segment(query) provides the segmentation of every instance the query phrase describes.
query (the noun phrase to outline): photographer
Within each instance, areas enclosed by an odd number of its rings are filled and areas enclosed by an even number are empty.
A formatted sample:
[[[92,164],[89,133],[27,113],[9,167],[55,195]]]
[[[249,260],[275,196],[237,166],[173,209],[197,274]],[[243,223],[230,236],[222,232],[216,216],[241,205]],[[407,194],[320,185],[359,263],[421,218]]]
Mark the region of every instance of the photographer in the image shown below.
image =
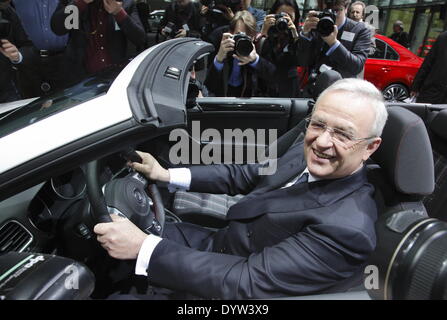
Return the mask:
[[[23,28],[17,15],[11,6],[9,0],[0,0],[0,89],[0,103],[4,103],[21,99],[20,98],[14,81],[16,69],[21,67],[28,62],[33,50],[32,42],[28,38]]]
[[[297,97],[299,88],[296,55],[296,48],[298,36],[297,27],[299,23],[299,8],[294,0],[276,0],[265,19],[261,33],[262,37],[258,41],[258,51],[260,51],[260,56],[267,60],[265,66],[269,69],[263,72],[272,75],[264,81],[260,81],[260,87],[267,86],[260,91],[270,97]]]
[[[299,49],[297,55],[299,65],[309,67],[313,75],[317,74],[331,68],[340,73],[343,78],[356,77],[361,77],[371,44],[371,39],[370,30],[362,23],[353,21],[345,16],[351,0],[320,0],[319,5],[324,11],[320,13],[311,10],[305,20],[298,44]]]
[[[133,0],[118,1],[114,0],[60,0],[58,6],[51,19],[51,28],[56,35],[69,35],[67,47],[64,55],[67,70],[65,74],[70,75],[69,82],[77,82],[89,74],[95,73],[115,65],[127,62],[127,41],[129,40],[137,47],[143,47],[146,42],[146,36]],[[65,12],[67,6],[77,6],[79,13],[79,28],[67,29],[65,25],[71,11]]]
[[[198,3],[195,3],[190,0],[174,0],[166,7],[164,18],[160,21],[161,34],[168,39],[184,37],[193,37],[200,38],[201,23],[200,8],[198,7]]]
[[[211,95],[220,96],[245,97],[251,97],[257,90],[257,76],[267,77],[260,74],[264,69],[265,60],[258,55],[252,42],[256,35],[256,23],[254,17],[247,11],[238,11],[230,24],[230,32],[223,34],[218,52],[212,63],[205,81],[205,85],[209,91]]]
[[[202,39],[211,43],[217,48],[223,33],[228,31],[230,21],[234,18],[235,13],[242,9],[242,4],[240,0],[200,0],[202,5],[200,13],[204,19],[205,23],[202,29]]]

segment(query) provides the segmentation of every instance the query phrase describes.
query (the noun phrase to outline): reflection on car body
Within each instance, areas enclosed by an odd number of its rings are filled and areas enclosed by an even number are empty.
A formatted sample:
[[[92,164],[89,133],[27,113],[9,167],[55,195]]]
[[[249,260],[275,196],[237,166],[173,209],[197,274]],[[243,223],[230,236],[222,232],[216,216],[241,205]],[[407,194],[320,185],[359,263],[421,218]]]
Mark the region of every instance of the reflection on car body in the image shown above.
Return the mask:
[[[417,56],[407,49],[387,37],[380,35],[375,35],[375,48],[370,54],[365,64],[365,69],[364,78],[374,84],[378,89],[382,91],[386,100],[391,101],[403,101],[409,97],[410,89],[415,76],[423,61],[423,59]]]

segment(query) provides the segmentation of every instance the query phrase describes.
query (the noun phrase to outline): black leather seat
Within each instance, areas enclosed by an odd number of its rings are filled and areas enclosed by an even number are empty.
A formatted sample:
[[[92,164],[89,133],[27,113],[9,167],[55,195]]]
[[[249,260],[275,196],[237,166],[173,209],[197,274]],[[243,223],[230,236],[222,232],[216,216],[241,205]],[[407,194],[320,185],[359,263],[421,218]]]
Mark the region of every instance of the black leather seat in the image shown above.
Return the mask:
[[[447,190],[447,109],[441,111],[430,121],[429,126],[433,151],[435,178],[435,191],[430,195],[424,197],[423,202],[428,212],[428,216],[436,218],[447,222],[447,196],[446,198]]]
[[[390,211],[399,211],[411,209],[416,209],[427,213],[422,201],[424,197],[430,195],[434,189],[434,170],[432,150],[429,136],[424,123],[420,117],[408,110],[398,106],[388,107],[389,118],[382,134],[383,142],[379,148],[372,156],[373,164],[368,165],[368,179],[374,185],[376,190],[375,195],[379,213]]]

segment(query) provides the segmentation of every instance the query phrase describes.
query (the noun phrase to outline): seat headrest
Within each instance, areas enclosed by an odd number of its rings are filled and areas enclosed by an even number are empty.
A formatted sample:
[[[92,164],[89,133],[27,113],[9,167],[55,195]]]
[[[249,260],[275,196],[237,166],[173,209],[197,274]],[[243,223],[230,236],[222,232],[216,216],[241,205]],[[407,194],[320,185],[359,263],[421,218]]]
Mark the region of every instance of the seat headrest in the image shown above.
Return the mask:
[[[319,75],[316,80],[314,84],[314,86],[312,94],[313,99],[316,101],[322,92],[333,84],[337,81],[342,79],[342,77],[340,73],[334,70],[327,70]]]
[[[436,116],[431,122],[430,125],[430,129],[441,138],[444,140],[447,140],[447,125],[446,127],[447,119],[447,109],[440,111]]]
[[[382,136],[382,143],[378,150],[372,155],[372,159],[383,169],[390,182],[394,183],[394,185],[399,192],[410,195],[427,195],[433,193],[435,181],[433,155],[430,140],[425,126],[421,118],[415,114],[401,107],[396,106],[394,107],[388,107],[388,120],[385,126]]]

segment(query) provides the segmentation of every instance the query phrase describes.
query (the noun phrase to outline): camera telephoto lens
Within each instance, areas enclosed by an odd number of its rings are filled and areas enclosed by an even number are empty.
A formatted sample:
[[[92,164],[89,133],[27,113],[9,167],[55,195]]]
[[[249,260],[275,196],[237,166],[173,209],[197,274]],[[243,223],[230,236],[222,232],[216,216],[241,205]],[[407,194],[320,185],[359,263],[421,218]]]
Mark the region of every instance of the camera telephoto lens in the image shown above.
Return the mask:
[[[284,31],[288,30],[288,20],[285,18],[286,14],[282,12],[280,13],[275,15],[275,21],[276,19],[275,25],[276,29],[281,32],[286,32]]]
[[[250,55],[250,54],[253,50],[253,45],[251,39],[244,32],[240,32],[240,33],[235,34],[233,38],[235,42],[235,51],[237,55],[246,57]]]
[[[319,21],[317,25],[317,30],[321,36],[326,37],[330,35],[334,30],[335,21],[336,19],[335,14],[331,11],[333,10],[326,10],[324,11],[318,15]]]
[[[379,272],[378,287],[368,288],[368,293],[373,299],[396,300],[443,300],[447,299],[447,223],[437,219],[427,217],[420,211],[409,210],[393,213],[388,213],[380,216],[376,224],[376,231],[378,240],[376,249],[370,257],[367,264],[376,266]]]

